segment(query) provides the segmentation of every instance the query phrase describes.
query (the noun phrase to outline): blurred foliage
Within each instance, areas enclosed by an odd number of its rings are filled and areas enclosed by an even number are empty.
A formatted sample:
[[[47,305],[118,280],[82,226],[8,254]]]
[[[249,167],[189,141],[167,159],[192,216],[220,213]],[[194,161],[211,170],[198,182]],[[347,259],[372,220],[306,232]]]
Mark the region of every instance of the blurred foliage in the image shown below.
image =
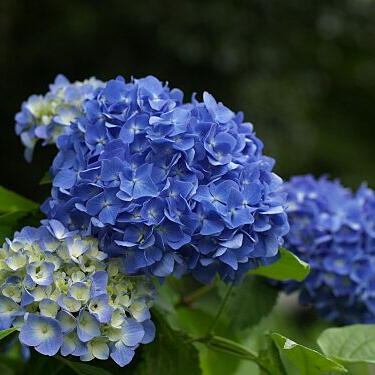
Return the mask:
[[[374,185],[375,175],[372,143],[375,133],[373,122],[375,115],[375,51],[373,47],[375,35],[375,2],[371,0],[337,0],[299,1],[256,0],[242,1],[210,0],[200,1],[142,0],[133,2],[120,0],[66,0],[62,2],[15,0],[0,0],[0,38],[1,120],[2,130],[0,157],[7,164],[2,169],[0,183],[40,202],[48,193],[48,187],[38,185],[54,154],[54,147],[37,151],[33,164],[29,165],[23,160],[22,147],[13,130],[13,117],[23,100],[33,93],[43,93],[56,74],[62,72],[72,80],[81,79],[93,75],[106,80],[121,73],[127,77],[153,74],[184,90],[188,94],[208,90],[234,110],[244,110],[247,119],[255,124],[257,132],[264,141],[266,153],[277,159],[277,170],[283,177],[310,172],[317,174],[327,173],[356,188],[363,179]]]

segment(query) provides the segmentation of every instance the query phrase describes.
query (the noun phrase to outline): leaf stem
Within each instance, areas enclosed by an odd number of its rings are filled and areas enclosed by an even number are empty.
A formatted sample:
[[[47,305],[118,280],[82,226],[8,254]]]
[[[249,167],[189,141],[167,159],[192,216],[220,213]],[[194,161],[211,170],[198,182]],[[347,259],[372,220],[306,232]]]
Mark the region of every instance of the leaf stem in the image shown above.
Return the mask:
[[[215,329],[219,319],[222,313],[231,294],[233,288],[233,284],[230,284],[222,301],[219,308],[217,313],[212,323],[207,332],[207,336],[211,336]]]

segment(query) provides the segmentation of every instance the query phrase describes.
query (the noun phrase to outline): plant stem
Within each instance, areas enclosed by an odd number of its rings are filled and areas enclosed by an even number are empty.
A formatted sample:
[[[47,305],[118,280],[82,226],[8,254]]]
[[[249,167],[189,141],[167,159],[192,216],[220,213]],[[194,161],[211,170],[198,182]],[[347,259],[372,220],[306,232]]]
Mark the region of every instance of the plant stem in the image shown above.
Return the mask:
[[[215,288],[215,282],[214,284],[206,285],[203,286],[197,289],[191,293],[187,295],[182,297],[182,303],[188,305],[206,294]]]
[[[191,342],[200,342],[206,345],[208,349],[226,354],[232,356],[245,360],[251,361],[257,364],[258,367],[266,374],[272,375],[268,367],[268,363],[266,363],[259,358],[258,354],[252,351],[246,347],[240,344],[226,338],[218,336],[212,336],[207,335],[207,336],[196,338],[188,341]]]
[[[218,311],[208,331],[207,332],[207,336],[211,336],[215,329],[219,319],[222,313],[231,294],[233,288],[233,284],[230,284],[224,297],[221,303]]]

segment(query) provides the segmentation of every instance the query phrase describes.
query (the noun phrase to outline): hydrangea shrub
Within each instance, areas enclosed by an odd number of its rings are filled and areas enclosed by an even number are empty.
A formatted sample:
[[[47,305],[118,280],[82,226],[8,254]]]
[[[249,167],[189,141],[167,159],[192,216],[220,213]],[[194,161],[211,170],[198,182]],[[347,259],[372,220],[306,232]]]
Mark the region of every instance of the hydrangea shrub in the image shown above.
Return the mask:
[[[53,185],[52,196],[42,207],[49,217],[59,220],[71,229],[84,228],[99,240],[100,248],[111,256],[124,256],[126,272],[133,274],[141,273],[164,277],[172,273],[179,274],[190,272],[201,281],[209,283],[217,272],[225,280],[233,280],[260,263],[274,260],[288,226],[284,206],[284,194],[278,193],[282,180],[272,172],[274,161],[262,154],[262,142],[255,136],[252,124],[243,121],[242,113],[236,114],[205,92],[201,103],[193,96],[191,103],[184,104],[182,91],[165,86],[153,76],[127,81],[120,77],[107,83],[104,88],[97,90],[94,97],[83,102],[83,115],[77,118],[70,127],[70,132],[57,139],[59,151],[52,165]]]
[[[34,221],[36,204],[0,186],[0,237],[4,238],[16,228],[24,228],[0,248],[0,341],[13,333],[22,344],[21,354],[14,361],[15,351],[4,355],[4,367],[9,372],[28,373],[33,362],[41,360],[43,371],[60,364],[78,373],[119,372],[114,363],[124,366],[131,362],[137,348],[154,340],[155,330],[149,310],[157,296],[150,276],[159,278],[160,295],[152,314],[160,332],[153,344],[143,347],[140,361],[126,368],[129,373],[199,375],[203,373],[235,373],[242,360],[254,362],[262,373],[285,374],[294,368],[299,373],[310,371],[317,373],[348,372],[341,363],[373,362],[375,329],[366,325],[324,331],[318,341],[323,353],[310,349],[274,332],[260,338],[258,323],[271,312],[277,300],[278,290],[260,276],[280,281],[291,280],[283,285],[287,291],[301,289],[301,301],[312,303],[323,317],[345,323],[374,321],[373,239],[375,235],[375,193],[363,185],[355,195],[336,182],[304,176],[294,178],[285,185],[273,171],[274,161],[263,154],[263,145],[250,123],[205,92],[201,102],[194,94],[189,102],[184,102],[182,90],[172,89],[152,76],[126,81],[122,76],[104,83],[95,79],[71,83],[64,76],[58,76],[46,95],[29,97],[16,117],[16,130],[26,147],[26,157],[30,161],[34,146],[40,138],[44,144],[56,144],[58,152],[51,168],[52,192],[41,208],[47,217],[39,228],[23,226]],[[244,340],[244,331],[254,332],[254,326],[261,343],[258,353],[231,340]],[[312,265],[312,273],[304,284],[299,282],[308,274],[310,266],[285,249],[278,251],[286,234],[286,246]],[[113,359],[112,363],[89,365],[65,359],[59,356],[77,356],[82,361]],[[163,278],[191,274],[198,280],[212,285],[202,286],[188,277],[178,281]],[[30,361],[21,361],[30,348],[53,359],[41,358],[34,351]],[[231,335],[231,339],[216,335],[219,323]],[[207,356],[201,345],[226,356]],[[216,274],[229,283],[224,294],[223,284],[213,280]],[[286,209],[286,195],[289,194],[288,213],[292,229],[290,233]],[[1,348],[9,348],[15,341],[10,338]],[[288,370],[280,357],[288,358]],[[234,289],[233,282],[244,281]],[[227,355],[232,355],[236,360],[228,361]]]
[[[303,283],[288,282],[285,287],[288,291],[301,289],[300,298],[302,303],[312,304],[321,316],[328,320],[338,321],[345,324],[360,323],[375,323],[375,293],[374,289],[375,245],[375,194],[372,190],[363,185],[354,193],[344,187],[337,181],[331,181],[324,177],[317,179],[311,176],[295,176],[283,187],[288,196],[288,206],[287,210],[290,224],[290,231],[285,238],[286,242],[285,246],[299,257],[309,263],[311,267],[311,273]]]
[[[77,231],[72,232],[65,229],[59,221],[52,220],[37,228],[27,226],[15,234],[13,240],[8,240],[0,250],[0,330],[17,326],[21,343],[36,350],[42,354],[52,356],[59,352],[62,356],[75,355],[85,362],[97,358],[103,360],[111,358],[120,366],[124,366],[132,360],[135,350],[139,345],[151,342],[155,334],[155,328],[150,318],[149,309],[155,296],[155,291],[150,281],[144,277],[128,277],[122,271],[121,260],[115,259],[108,260],[107,255],[99,250],[97,240],[83,235]]]

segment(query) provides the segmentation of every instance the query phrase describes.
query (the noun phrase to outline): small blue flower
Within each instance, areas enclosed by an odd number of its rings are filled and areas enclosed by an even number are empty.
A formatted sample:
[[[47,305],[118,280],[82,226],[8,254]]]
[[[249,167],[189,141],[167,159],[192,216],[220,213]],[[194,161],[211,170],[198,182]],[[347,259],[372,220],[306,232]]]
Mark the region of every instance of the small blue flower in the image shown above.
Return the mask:
[[[100,222],[104,224],[114,224],[119,213],[122,209],[122,201],[116,196],[117,190],[113,189],[111,190],[109,189],[97,195],[87,201],[86,208],[87,213],[91,215],[97,215]]]
[[[144,164],[133,170],[128,170],[124,173],[120,175],[120,191],[125,193],[126,195],[121,194],[121,199],[127,201],[140,198],[147,197],[153,197],[157,196],[158,191],[151,177],[152,175],[152,164]]]
[[[88,308],[89,308],[89,312],[101,323],[107,323],[111,320],[113,309],[109,304],[109,298],[107,294],[101,294],[91,299]]]
[[[53,282],[53,278],[54,264],[53,264],[49,262],[44,262],[40,264],[30,264],[27,268],[27,273],[36,284],[46,286],[50,285]]]
[[[58,321],[52,318],[40,316],[35,314],[29,314],[26,319],[26,323],[22,326],[19,337],[21,342],[25,345],[35,347],[36,350],[42,354],[52,356],[58,352],[63,342],[63,337],[60,325]]]

